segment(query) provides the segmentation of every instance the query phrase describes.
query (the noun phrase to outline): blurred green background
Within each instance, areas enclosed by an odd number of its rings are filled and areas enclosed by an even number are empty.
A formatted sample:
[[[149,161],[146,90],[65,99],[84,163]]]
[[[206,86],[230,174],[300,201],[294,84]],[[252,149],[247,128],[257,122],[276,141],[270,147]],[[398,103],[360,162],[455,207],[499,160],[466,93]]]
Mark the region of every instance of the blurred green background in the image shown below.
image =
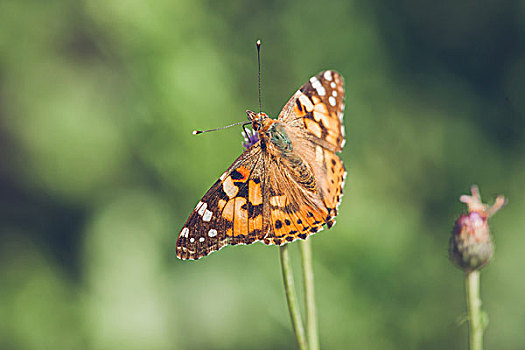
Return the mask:
[[[227,248],[195,263],[176,260],[174,244],[183,223],[205,191],[242,151],[240,127],[197,137],[190,136],[193,129],[211,128],[246,119],[245,109],[258,109],[255,39],[262,39],[262,109],[275,117],[286,101],[309,77],[326,68],[339,70],[346,79],[347,97],[345,120],[348,142],[341,155],[350,174],[336,227],[312,237],[322,349],[465,349],[468,328],[456,324],[465,311],[463,275],[447,261],[448,236],[455,218],[465,209],[457,200],[474,182],[480,186],[483,198],[491,203],[499,192],[509,197],[509,205],[492,219],[497,257],[482,273],[482,297],[491,321],[485,335],[486,349],[523,349],[525,345],[525,280],[524,276],[525,216],[525,3],[521,1],[327,1],[95,0],[14,1],[0,0],[0,349],[287,349],[295,347],[282,287],[277,248],[259,244]],[[293,247],[296,271],[298,251]]]

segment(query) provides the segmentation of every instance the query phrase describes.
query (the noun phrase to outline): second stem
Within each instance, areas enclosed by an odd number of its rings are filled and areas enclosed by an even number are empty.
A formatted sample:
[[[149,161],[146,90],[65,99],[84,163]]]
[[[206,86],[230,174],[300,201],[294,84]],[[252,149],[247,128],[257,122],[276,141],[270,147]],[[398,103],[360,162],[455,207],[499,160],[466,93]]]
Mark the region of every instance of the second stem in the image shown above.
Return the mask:
[[[306,318],[306,329],[308,344],[311,350],[319,350],[319,345],[316,310],[314,284],[314,278],[312,262],[311,240],[303,240],[305,241],[300,241],[303,275]]]
[[[291,319],[298,346],[300,350],[307,350],[307,343],[304,329],[300,313],[299,305],[296,296],[292,270],[289,253],[289,244],[285,244],[280,247],[280,256],[283,279],[289,312]]]

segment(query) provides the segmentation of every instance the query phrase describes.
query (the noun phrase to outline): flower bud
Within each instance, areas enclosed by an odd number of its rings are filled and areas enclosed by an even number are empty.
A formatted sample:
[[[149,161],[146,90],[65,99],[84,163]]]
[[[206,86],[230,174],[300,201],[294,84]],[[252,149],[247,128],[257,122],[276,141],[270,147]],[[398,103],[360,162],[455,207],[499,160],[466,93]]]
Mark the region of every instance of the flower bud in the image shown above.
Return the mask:
[[[462,215],[455,223],[449,243],[449,257],[457,266],[466,271],[480,269],[486,265],[492,257],[494,248],[490,233],[489,227],[487,222],[487,218],[478,212],[470,212],[472,213]]]
[[[505,200],[503,196],[498,196],[494,205],[491,207],[482,203],[480,197],[478,188],[475,186],[471,186],[472,196],[461,196],[460,200],[468,205],[469,213],[461,215],[456,221],[449,242],[449,259],[460,268],[467,272],[481,269],[491,260],[494,251],[494,247],[488,224],[488,218],[501,208],[505,204]]]

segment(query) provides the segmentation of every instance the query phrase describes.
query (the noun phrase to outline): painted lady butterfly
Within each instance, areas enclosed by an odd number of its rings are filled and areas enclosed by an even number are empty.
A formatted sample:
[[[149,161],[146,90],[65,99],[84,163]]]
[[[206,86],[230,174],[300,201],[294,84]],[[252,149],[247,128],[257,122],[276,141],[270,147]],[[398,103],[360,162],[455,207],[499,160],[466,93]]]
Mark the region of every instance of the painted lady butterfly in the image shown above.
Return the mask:
[[[342,194],[346,173],[342,162],[335,152],[340,152],[345,143],[343,119],[344,99],[344,82],[342,76],[335,71],[327,70],[313,77],[295,93],[282,110],[277,120],[271,119],[264,113],[246,112],[255,132],[247,136],[246,150],[240,156],[208,191],[194,209],[181,231],[176,244],[177,256],[181,259],[198,259],[220,249],[226,245],[249,244],[259,240],[266,244],[282,245],[300,238],[305,239],[310,235],[322,229],[325,223],[329,229],[333,226]]]

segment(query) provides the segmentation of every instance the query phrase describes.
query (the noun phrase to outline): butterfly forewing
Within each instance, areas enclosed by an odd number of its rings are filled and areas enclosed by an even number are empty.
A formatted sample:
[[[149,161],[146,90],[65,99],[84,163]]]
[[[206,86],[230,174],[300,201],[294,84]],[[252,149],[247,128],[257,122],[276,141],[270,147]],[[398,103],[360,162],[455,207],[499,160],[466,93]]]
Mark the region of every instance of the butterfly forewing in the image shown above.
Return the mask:
[[[177,256],[182,259],[198,259],[224,247],[226,244],[251,243],[261,235],[262,225],[262,208],[254,204],[262,202],[262,198],[256,200],[256,196],[262,196],[262,191],[255,185],[261,182],[262,162],[262,153],[259,145],[254,145],[237,159],[232,165],[215,183],[198,203],[179,234],[176,246]],[[248,199],[252,199],[253,206]]]
[[[333,151],[340,152],[344,144],[345,140],[343,120],[344,101],[345,97],[344,84],[344,78],[338,73],[332,70],[328,70],[320,73],[312,78],[297,91],[287,103],[279,115],[279,119],[292,126],[300,127],[307,131],[314,141]]]

